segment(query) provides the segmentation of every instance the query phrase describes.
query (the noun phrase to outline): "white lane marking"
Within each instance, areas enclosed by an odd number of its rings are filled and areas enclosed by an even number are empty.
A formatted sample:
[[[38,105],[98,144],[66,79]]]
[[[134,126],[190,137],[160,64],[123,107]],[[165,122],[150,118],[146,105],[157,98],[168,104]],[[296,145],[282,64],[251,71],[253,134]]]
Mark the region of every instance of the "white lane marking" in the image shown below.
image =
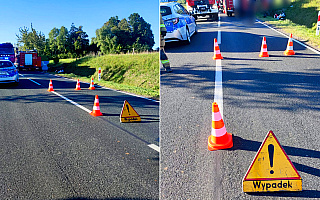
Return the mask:
[[[307,48],[317,54],[320,54],[320,51],[318,51],[309,46],[306,45],[299,41],[295,39],[292,40],[303,46]],[[256,19],[256,21],[269,28],[282,35],[288,38],[291,36],[289,35],[285,35],[287,34],[282,33],[279,31],[275,29],[260,21]]]
[[[218,30],[217,43],[220,44],[221,44],[221,32],[222,31]]]
[[[159,152],[160,152],[160,147],[154,144],[149,144],[148,146],[153,149]]]
[[[19,73],[20,76],[24,77],[24,75]]]
[[[218,105],[222,118],[223,118],[223,96],[222,79],[222,71],[221,60],[219,59],[220,60],[216,60],[215,78],[215,82],[214,99],[214,103],[215,101]]]
[[[58,93],[54,91],[51,93],[54,93],[56,95],[69,102],[83,110],[89,113],[91,113],[91,110],[90,110],[86,108],[71,100]]]
[[[58,96],[74,105],[85,111],[89,113],[91,113],[91,110],[88,109],[73,101],[54,91],[52,93]],[[149,147],[159,152],[160,152],[160,147],[154,144],[148,144],[150,145],[146,145]]]
[[[36,82],[36,81],[33,80],[29,78],[27,78],[27,79],[36,84],[40,86],[41,86],[41,84]]]
[[[109,90],[125,94],[136,97],[148,100],[153,102],[160,103],[160,101],[152,99],[137,95],[121,91],[105,87],[94,84],[98,87]],[[60,77],[58,78],[63,78],[69,80],[74,81],[76,82],[77,80],[72,79],[64,77],[57,75],[51,75],[53,76]],[[84,83],[89,84],[91,83],[88,83],[80,81],[80,83]]]

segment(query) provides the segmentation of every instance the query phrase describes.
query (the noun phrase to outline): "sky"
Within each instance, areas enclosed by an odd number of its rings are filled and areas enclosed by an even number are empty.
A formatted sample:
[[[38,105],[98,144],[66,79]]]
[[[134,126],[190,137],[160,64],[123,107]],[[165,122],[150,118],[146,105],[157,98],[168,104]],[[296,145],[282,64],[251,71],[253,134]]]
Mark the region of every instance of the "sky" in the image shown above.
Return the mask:
[[[0,43],[9,42],[16,45],[17,41],[16,34],[19,34],[19,28],[27,27],[31,31],[31,22],[34,29],[39,32],[41,31],[47,38],[50,31],[55,27],[59,29],[64,26],[69,30],[73,22],[76,27],[83,26],[83,30],[88,34],[90,41],[92,37],[96,37],[95,31],[103,26],[104,23],[108,21],[110,17],[118,16],[120,20],[124,18],[128,19],[131,13],[138,13],[147,23],[151,24],[151,28],[154,35],[155,43],[154,48],[159,47],[159,0],[40,0],[0,0],[1,5],[0,12]]]

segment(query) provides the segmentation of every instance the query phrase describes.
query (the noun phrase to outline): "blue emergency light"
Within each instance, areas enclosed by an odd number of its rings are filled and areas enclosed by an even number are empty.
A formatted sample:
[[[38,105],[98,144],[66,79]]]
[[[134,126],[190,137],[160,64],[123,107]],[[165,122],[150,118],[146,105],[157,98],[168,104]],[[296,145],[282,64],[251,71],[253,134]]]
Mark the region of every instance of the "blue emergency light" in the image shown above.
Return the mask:
[[[160,0],[160,3],[166,3],[173,2],[177,2],[177,0]]]

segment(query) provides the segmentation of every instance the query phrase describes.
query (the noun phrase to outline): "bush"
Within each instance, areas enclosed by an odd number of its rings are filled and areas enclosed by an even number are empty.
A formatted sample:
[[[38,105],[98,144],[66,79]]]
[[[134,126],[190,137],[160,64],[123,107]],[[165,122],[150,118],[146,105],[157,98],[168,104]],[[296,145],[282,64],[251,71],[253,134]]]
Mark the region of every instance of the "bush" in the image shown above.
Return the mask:
[[[59,58],[55,57],[57,58],[53,58],[54,64],[58,64],[59,62]]]

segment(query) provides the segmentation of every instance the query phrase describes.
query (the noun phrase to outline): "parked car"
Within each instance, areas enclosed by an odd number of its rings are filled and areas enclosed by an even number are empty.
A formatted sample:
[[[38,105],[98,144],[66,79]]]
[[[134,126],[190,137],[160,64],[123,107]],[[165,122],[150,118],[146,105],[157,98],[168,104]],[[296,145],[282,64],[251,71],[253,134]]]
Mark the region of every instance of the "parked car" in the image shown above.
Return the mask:
[[[197,32],[197,25],[194,17],[190,14],[188,12],[181,4],[175,2],[171,2],[169,3],[161,3],[160,6],[160,12],[164,21],[165,27],[166,25],[167,32],[166,36],[164,38],[166,42],[181,41],[183,41],[188,44],[191,42],[191,36]]]
[[[19,81],[19,77],[18,70],[10,60],[0,60],[0,83],[8,83],[12,82],[18,85]]]

